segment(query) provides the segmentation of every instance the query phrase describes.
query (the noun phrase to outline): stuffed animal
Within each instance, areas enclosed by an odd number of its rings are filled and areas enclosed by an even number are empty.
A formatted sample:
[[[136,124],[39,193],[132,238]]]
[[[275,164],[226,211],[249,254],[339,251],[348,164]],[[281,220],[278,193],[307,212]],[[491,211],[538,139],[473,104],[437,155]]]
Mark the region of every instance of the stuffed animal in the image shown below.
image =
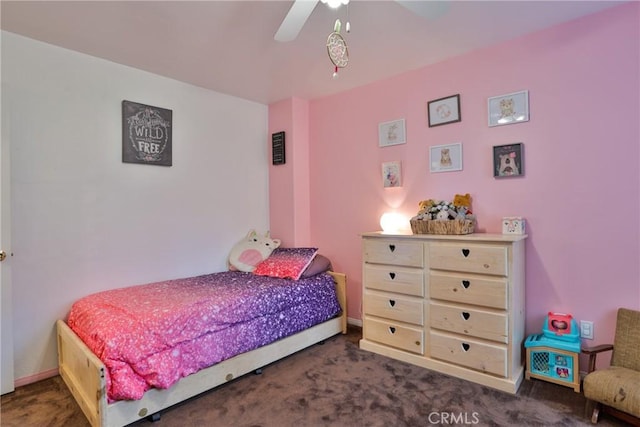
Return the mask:
[[[269,257],[273,250],[279,247],[282,242],[278,239],[271,239],[269,231],[263,236],[258,235],[255,230],[250,230],[246,237],[234,245],[230,253],[228,262],[230,270],[237,270],[247,272],[253,272],[257,265],[264,260]]]
[[[466,209],[470,211],[471,207],[471,197],[469,193],[467,193],[464,195],[456,194],[454,197],[453,204],[456,208],[463,207],[468,208]]]
[[[468,209],[466,207],[462,206],[460,207],[458,207],[457,210],[455,219],[459,220],[463,220],[467,219],[467,213],[469,213]]]
[[[440,210],[436,215],[436,219],[439,220],[448,220],[449,218],[449,212],[450,211],[442,209],[444,210]]]
[[[424,200],[419,202],[419,214],[428,212],[431,207],[436,205],[436,202],[432,199],[427,199],[429,200]]]

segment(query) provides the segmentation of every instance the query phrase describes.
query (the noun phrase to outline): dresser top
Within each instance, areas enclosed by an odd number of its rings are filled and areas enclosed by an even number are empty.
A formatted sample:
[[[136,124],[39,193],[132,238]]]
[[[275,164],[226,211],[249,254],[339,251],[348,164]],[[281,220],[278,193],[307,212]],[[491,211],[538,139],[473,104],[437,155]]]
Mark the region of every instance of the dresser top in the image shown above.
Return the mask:
[[[361,233],[362,237],[372,237],[391,238],[412,239],[435,240],[456,240],[473,241],[514,242],[526,239],[528,235],[503,234],[479,233],[475,233],[463,235],[449,235],[427,234],[413,234],[409,232],[405,233],[385,233],[381,231],[374,232],[369,232]]]

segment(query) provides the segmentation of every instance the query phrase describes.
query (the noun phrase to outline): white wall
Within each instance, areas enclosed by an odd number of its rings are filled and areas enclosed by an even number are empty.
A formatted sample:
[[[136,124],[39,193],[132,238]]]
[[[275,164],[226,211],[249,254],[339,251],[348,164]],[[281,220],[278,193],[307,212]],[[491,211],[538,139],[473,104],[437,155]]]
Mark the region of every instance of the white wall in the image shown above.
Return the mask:
[[[2,110],[8,109],[8,134],[10,139],[12,208],[12,275],[16,380],[57,368],[54,322],[59,318],[65,318],[74,299],[105,289],[224,270],[229,248],[251,228],[264,231],[268,226],[267,106],[218,93],[2,31]],[[122,137],[121,100],[128,100],[173,110],[173,167],[167,167],[121,163]]]

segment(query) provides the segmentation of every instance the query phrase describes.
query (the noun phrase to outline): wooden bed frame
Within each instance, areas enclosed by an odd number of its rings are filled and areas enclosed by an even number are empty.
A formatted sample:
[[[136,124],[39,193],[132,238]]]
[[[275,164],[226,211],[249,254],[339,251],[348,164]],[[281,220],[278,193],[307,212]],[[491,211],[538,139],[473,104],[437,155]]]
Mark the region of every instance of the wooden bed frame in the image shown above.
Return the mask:
[[[346,333],[347,324],[346,301],[346,276],[341,273],[330,272],[336,283],[336,289],[342,312],[340,316],[270,344],[231,358],[183,378],[168,389],[151,389],[146,392],[141,400],[128,400],[108,403],[106,394],[105,367],[101,360],[85,345],[63,320],[57,320],[57,332],[59,371],[61,376],[92,426],[97,427],[116,426],[120,427],[151,415],[156,420],[160,411],[250,372],[255,371],[271,363],[339,333]]]

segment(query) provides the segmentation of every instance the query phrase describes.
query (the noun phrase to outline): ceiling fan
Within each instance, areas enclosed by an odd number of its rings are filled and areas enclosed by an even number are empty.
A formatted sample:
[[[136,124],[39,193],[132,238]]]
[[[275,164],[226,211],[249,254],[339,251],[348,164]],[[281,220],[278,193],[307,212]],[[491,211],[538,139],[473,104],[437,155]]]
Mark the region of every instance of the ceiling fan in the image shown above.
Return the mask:
[[[294,0],[293,4],[281,24],[274,37],[275,41],[286,42],[294,40],[302,29],[307,20],[310,16],[319,1],[326,3],[333,8],[348,4],[350,0]],[[444,14],[449,9],[449,4],[448,0],[438,1],[394,0],[399,4],[416,14],[425,18],[434,19]]]

